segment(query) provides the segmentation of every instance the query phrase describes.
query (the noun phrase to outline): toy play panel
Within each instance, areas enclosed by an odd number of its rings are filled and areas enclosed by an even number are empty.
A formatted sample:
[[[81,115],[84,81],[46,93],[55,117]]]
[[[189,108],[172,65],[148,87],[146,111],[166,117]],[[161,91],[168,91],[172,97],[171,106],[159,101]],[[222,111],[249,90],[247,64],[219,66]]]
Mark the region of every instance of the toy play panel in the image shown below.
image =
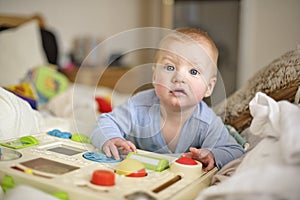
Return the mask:
[[[16,185],[23,184],[31,185],[44,191],[49,193],[60,192],[68,193],[68,200],[80,200],[84,199],[95,200],[117,199],[128,200],[144,199],[147,200],[176,199],[194,199],[199,193],[203,189],[209,185],[212,175],[216,173],[216,168],[207,173],[199,171],[200,164],[188,165],[185,162],[173,165],[178,158],[165,155],[138,150],[136,154],[132,154],[122,161],[112,162],[100,162],[107,160],[102,158],[102,154],[90,144],[78,142],[68,139],[55,137],[47,134],[41,134],[33,136],[39,141],[38,145],[30,146],[19,149],[0,148],[8,152],[10,156],[5,157],[6,161],[0,161],[0,181],[6,175],[11,176]],[[124,165],[126,159],[135,159],[140,163],[129,166]],[[193,171],[198,172],[192,176],[186,172]],[[2,143],[8,143],[11,141],[0,141]],[[129,174],[125,171],[129,169]],[[140,167],[144,164],[145,168]]]
[[[14,150],[9,149],[5,148],[1,148],[0,146],[0,161],[6,161],[15,160],[21,158],[22,154]]]

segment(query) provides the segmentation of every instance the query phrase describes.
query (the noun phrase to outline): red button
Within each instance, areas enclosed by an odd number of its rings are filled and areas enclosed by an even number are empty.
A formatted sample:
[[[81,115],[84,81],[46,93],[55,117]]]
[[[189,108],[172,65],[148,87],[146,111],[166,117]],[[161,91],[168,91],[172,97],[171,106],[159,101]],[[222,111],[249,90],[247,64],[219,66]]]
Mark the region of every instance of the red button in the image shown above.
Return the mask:
[[[92,183],[96,185],[103,186],[111,186],[115,185],[115,176],[113,172],[112,171],[104,170],[95,170],[93,173],[92,177],[91,182]]]
[[[178,159],[177,158],[176,162],[181,164],[188,165],[197,165],[197,162],[191,158],[186,157],[182,157]]]

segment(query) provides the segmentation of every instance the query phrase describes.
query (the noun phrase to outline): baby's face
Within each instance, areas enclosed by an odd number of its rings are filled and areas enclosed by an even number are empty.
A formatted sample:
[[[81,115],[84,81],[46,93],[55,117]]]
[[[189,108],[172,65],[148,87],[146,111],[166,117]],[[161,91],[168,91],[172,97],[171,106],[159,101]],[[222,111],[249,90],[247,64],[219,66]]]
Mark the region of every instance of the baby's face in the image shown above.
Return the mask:
[[[183,108],[184,107],[189,107],[194,106],[200,102],[205,97],[210,96],[216,81],[213,75],[215,65],[207,54],[205,49],[199,45],[188,44],[183,41],[179,41],[173,38],[169,38],[163,43],[161,47],[164,50],[159,50],[157,55],[156,66],[153,67],[153,82],[157,95],[164,104]]]

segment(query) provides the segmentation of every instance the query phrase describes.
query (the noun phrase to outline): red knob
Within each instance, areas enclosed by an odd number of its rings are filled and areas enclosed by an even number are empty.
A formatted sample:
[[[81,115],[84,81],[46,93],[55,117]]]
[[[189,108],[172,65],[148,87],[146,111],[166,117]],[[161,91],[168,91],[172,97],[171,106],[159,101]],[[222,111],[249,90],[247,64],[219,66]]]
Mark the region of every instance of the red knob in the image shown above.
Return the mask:
[[[92,183],[96,185],[103,186],[111,186],[115,185],[115,176],[113,172],[108,170],[95,170],[93,173],[92,177],[91,182]]]
[[[182,157],[178,159],[177,158],[176,162],[181,164],[188,165],[197,165],[197,162],[191,158],[186,157]]]

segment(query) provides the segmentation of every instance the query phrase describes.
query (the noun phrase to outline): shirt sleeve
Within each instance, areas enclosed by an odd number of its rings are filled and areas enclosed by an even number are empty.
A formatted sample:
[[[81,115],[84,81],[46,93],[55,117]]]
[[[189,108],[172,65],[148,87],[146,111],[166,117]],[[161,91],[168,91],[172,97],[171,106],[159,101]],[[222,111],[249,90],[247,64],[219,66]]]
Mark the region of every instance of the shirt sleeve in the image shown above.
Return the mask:
[[[202,148],[204,148],[210,150],[214,156],[216,166],[220,169],[221,168],[226,164],[231,161],[238,158],[243,155],[244,151],[241,145],[237,143],[237,142],[229,133],[227,129],[219,117],[215,116],[212,121],[208,129],[207,136],[204,141]]]
[[[125,133],[129,133],[131,128],[131,115],[129,111],[131,106],[130,101],[127,102],[114,108],[113,112],[101,114],[98,120],[95,128],[91,135],[91,141],[94,146],[100,150],[102,150],[102,147],[105,142],[110,139],[115,138],[123,138],[124,140],[125,134]]]

